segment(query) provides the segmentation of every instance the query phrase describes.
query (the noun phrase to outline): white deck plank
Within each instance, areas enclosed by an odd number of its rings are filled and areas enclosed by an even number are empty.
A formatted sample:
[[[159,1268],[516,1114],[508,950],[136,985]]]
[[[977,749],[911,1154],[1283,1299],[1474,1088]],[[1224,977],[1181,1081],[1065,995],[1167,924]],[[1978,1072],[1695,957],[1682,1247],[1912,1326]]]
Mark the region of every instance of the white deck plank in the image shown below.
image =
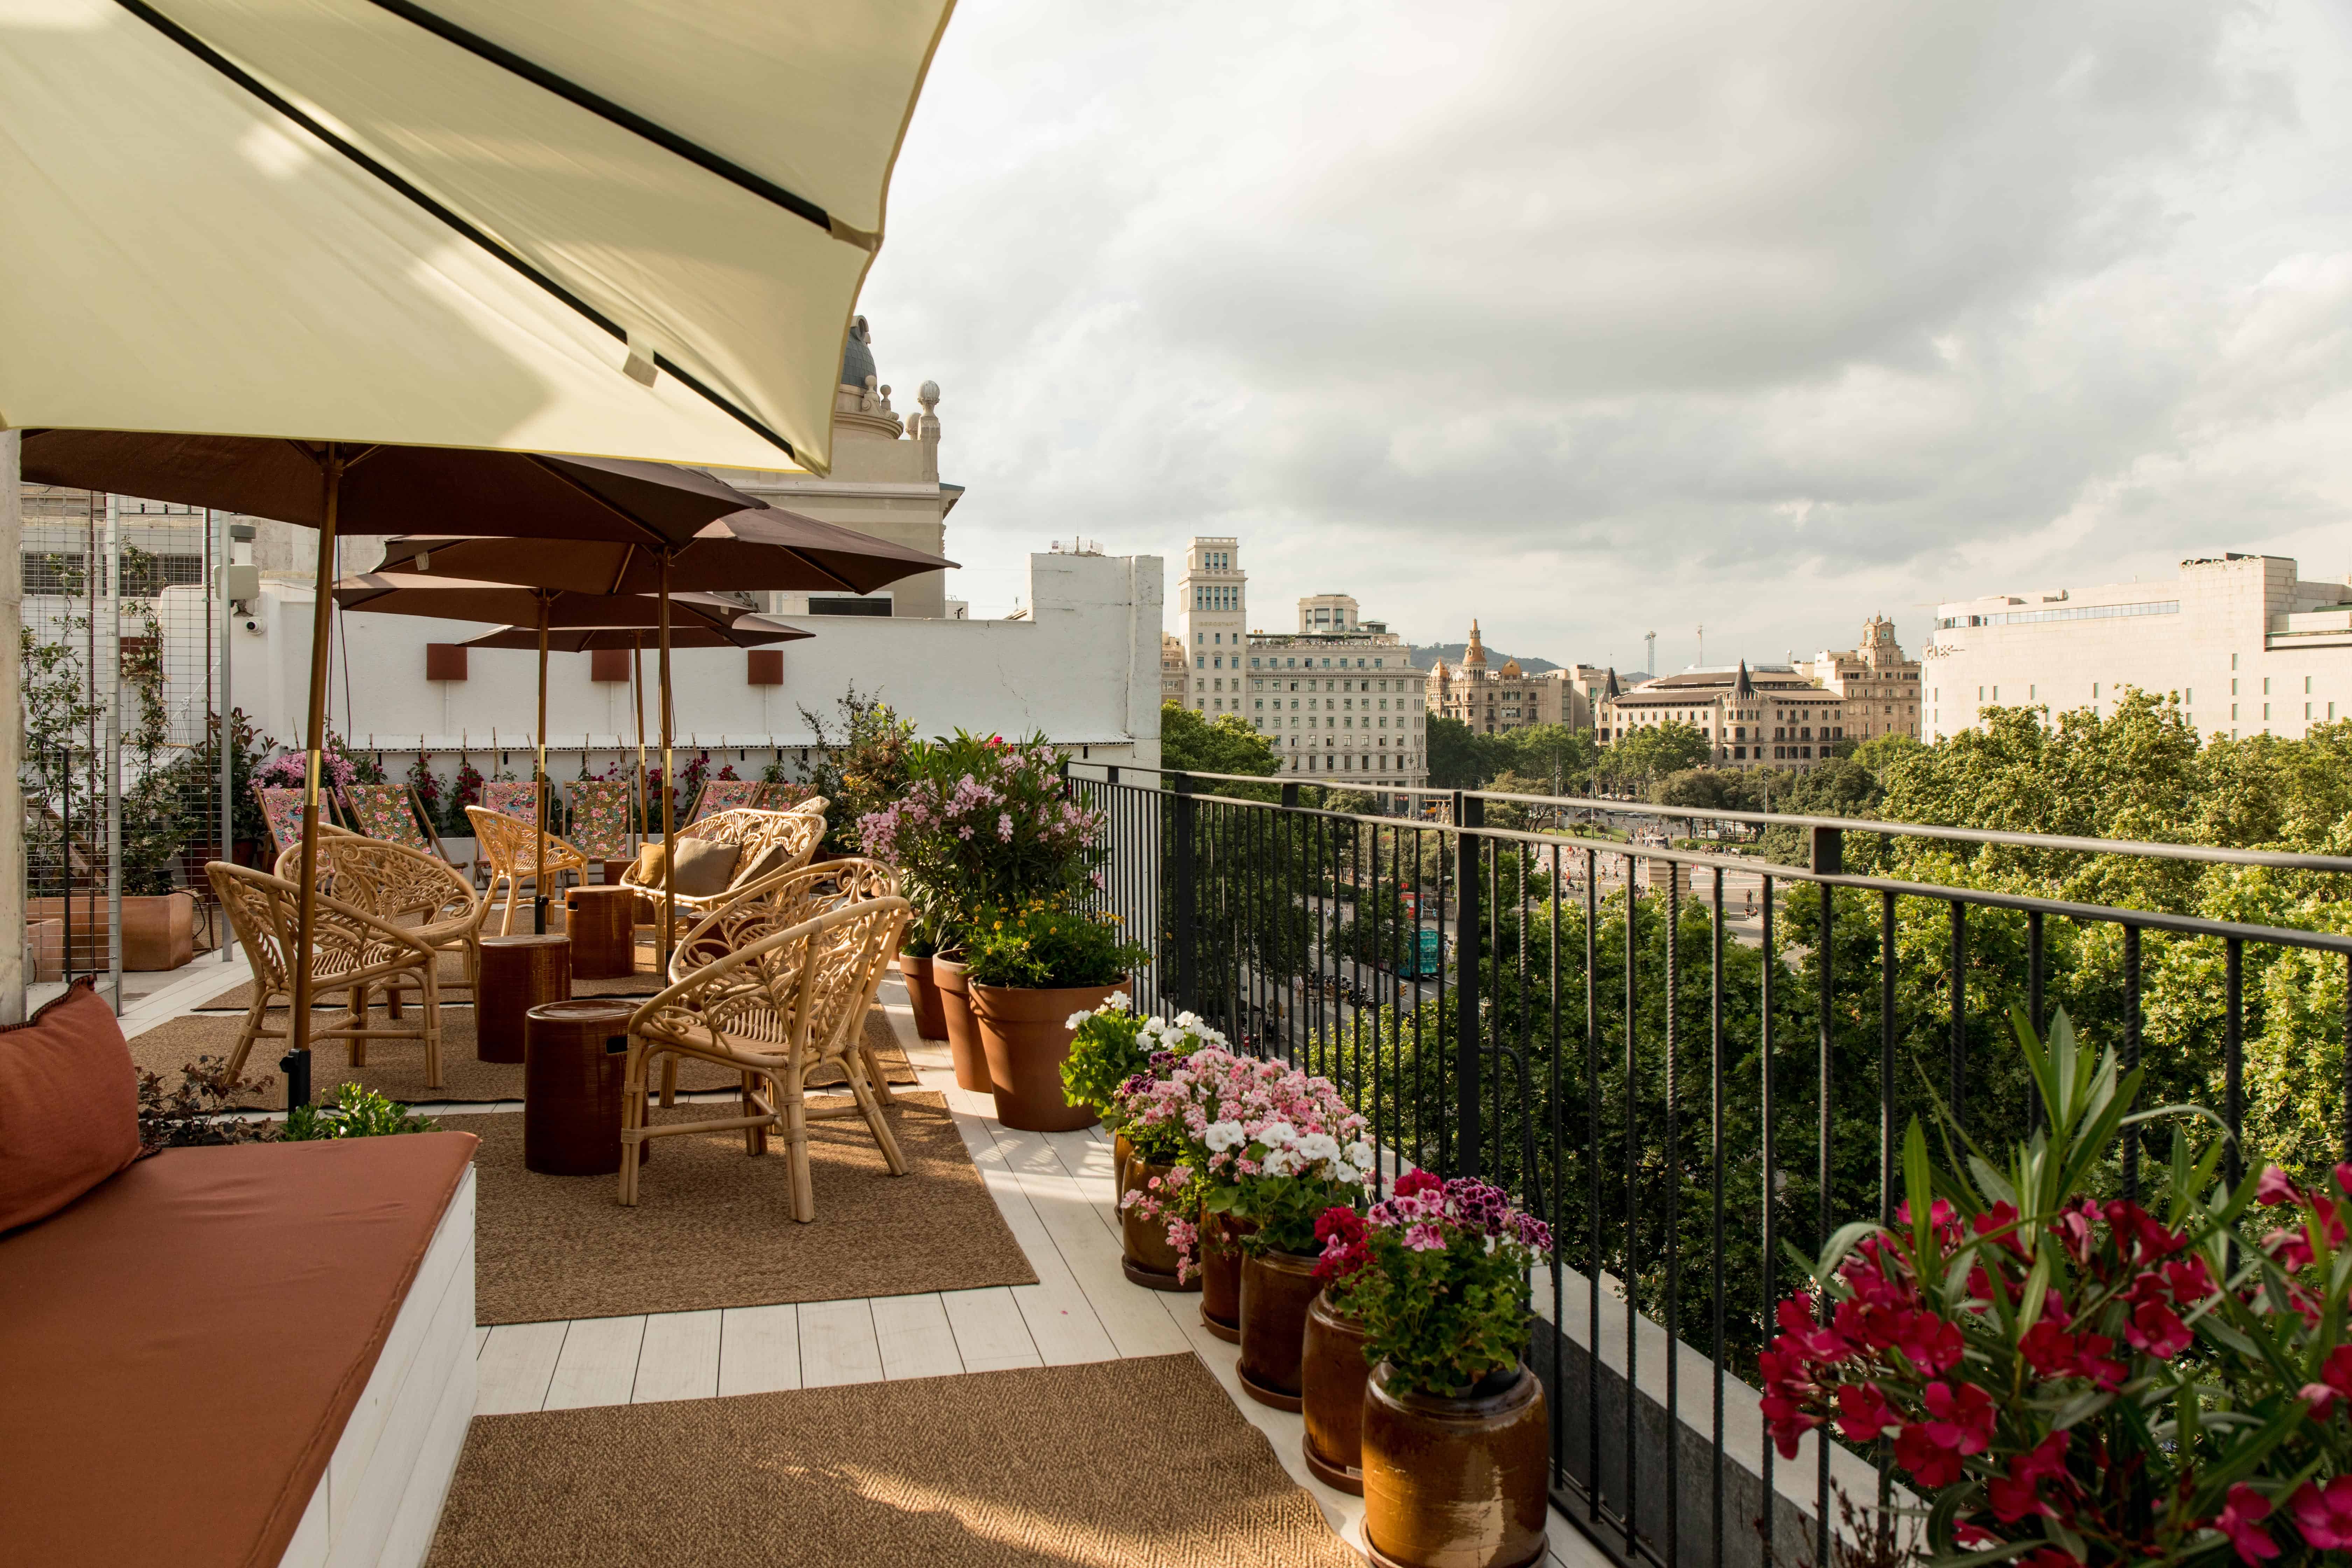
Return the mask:
[[[1129,1284],[1120,1269],[1120,1246],[1089,1204],[1079,1181],[1070,1175],[1042,1135],[998,1127],[994,1129],[996,1142],[1105,1330],[1122,1357],[1178,1353],[1190,1347],[1148,1292]]]
[[[474,1352],[478,1358],[491,1331],[488,1326],[478,1326],[475,1331]]]
[[[572,1321],[541,1409],[561,1409],[629,1404],[646,1322],[643,1315]]]
[[[634,1404],[715,1397],[719,1389],[722,1322],[719,1310],[651,1314],[647,1317],[631,1399]]]
[[[1010,1287],[944,1292],[940,1295],[965,1370],[974,1372],[1039,1366],[1044,1363]]]
[[[957,1374],[965,1369],[944,1305],[936,1293],[871,1299],[872,1315],[885,1377],[893,1380]]]
[[[865,1298],[847,1300],[803,1303],[798,1314],[803,1385],[807,1388],[882,1381],[884,1370],[870,1303]]]
[[[494,1415],[541,1409],[570,1325],[558,1321],[492,1326],[479,1353],[476,1415]]]
[[[802,1386],[797,1306],[789,1304],[727,1309],[722,1315],[718,1392],[721,1396],[798,1388]]]
[[[1109,1145],[1094,1140],[1087,1130],[1041,1134],[1108,1229],[1117,1237],[1121,1227],[1117,1206],[1117,1185]]]
[[[1004,1152],[996,1147],[990,1123],[954,1102],[964,1091],[949,1090],[954,1122],[1007,1224],[1038,1279],[1038,1284],[1011,1287],[1013,1297],[1045,1365],[1067,1365],[1117,1359],[1119,1353],[1018,1182],[1007,1168]]]

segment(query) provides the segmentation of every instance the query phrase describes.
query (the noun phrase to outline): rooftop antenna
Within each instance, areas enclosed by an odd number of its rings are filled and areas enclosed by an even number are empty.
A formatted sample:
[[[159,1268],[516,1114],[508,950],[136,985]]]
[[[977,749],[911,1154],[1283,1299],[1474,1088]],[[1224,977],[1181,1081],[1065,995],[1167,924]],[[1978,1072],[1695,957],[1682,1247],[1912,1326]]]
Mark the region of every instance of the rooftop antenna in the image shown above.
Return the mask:
[[[1704,627],[1703,623],[1696,626],[1698,647],[1698,657],[1697,663],[1700,668],[1705,668],[1704,646]]]
[[[1644,633],[1645,647],[1645,661],[1646,672],[1654,678],[1656,673],[1654,653],[1654,646],[1657,634],[1653,630]]]

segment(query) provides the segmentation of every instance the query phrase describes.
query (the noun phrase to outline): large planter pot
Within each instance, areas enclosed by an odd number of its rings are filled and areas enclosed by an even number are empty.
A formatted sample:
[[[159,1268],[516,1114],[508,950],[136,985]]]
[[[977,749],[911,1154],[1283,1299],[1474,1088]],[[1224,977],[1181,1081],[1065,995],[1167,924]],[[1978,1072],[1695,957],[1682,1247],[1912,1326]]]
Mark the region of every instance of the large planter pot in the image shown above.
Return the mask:
[[[1363,1407],[1362,1454],[1365,1542],[1372,1560],[1385,1568],[1519,1568],[1540,1562],[1544,1554],[1549,1429],[1541,1383],[1521,1365],[1491,1378],[1460,1396],[1392,1393],[1385,1386],[1390,1368],[1383,1363],[1367,1381]]]
[[[1196,1268],[1183,1279],[1178,1278],[1181,1257],[1166,1238],[1166,1217],[1147,1218],[1139,1208],[1128,1206],[1124,1200],[1129,1191],[1146,1189],[1152,1179],[1167,1175],[1174,1166],[1145,1161],[1126,1149],[1123,1134],[1115,1143],[1115,1152],[1119,1157],[1119,1209],[1122,1240],[1122,1272],[1131,1283],[1170,1292],[1191,1292],[1202,1289],[1202,1274]]]
[[[1089,1103],[1071,1103],[1065,1094],[1060,1072],[1076,1032],[1066,1021],[1075,1014],[1091,1012],[1127,983],[1101,986],[1041,989],[989,986],[967,982],[1000,1122],[1014,1130],[1048,1131],[1071,1131],[1093,1125],[1099,1117]]]
[[[1321,1286],[1313,1272],[1318,1260],[1315,1256],[1268,1250],[1246,1255],[1242,1265],[1239,1379],[1245,1392],[1262,1404],[1294,1413],[1301,1408],[1301,1368],[1307,1314]]]
[[[1361,1462],[1363,1404],[1370,1370],[1362,1353],[1367,1333],[1359,1319],[1334,1310],[1328,1295],[1318,1294],[1307,1315],[1302,1358],[1303,1458],[1312,1475],[1338,1490],[1361,1495],[1363,1489]]]
[[[125,895],[121,901],[121,959],[125,972],[159,972],[177,969],[193,960],[195,900],[192,893],[178,891],[152,895]],[[62,970],[67,922],[71,922],[71,963],[78,972],[102,969],[107,965],[107,902],[103,896],[77,892],[68,910],[66,898],[56,896],[26,900],[27,927],[56,921],[56,931],[41,937],[47,945],[35,955],[37,968]]]
[[[933,958],[901,952],[897,957],[897,965],[904,980],[919,1038],[937,1041],[948,1039],[942,1014],[942,997],[933,973]]]
[[[1211,1334],[1228,1342],[1239,1342],[1241,1324],[1241,1275],[1244,1257],[1237,1241],[1255,1228],[1255,1224],[1218,1214],[1203,1213],[1201,1223],[1201,1247],[1202,1297],[1200,1310],[1202,1325]]]
[[[931,973],[940,999],[942,1029],[949,1045],[958,1088],[973,1092],[988,1092],[992,1087],[977,1021],[971,1004],[963,963],[942,957],[934,957]]]

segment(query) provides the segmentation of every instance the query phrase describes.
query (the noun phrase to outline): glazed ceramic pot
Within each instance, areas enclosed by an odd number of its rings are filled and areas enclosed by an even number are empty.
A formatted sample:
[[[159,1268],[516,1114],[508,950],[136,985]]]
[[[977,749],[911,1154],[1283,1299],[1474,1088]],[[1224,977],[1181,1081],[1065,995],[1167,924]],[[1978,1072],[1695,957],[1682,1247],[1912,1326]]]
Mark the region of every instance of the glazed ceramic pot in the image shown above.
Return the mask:
[[[950,1050],[957,1087],[971,1092],[989,1092],[991,1086],[976,1016],[972,1010],[963,963],[936,955],[932,962],[932,977],[940,996],[942,1027]]]
[[[1166,1237],[1166,1217],[1148,1218],[1139,1207],[1129,1207],[1123,1202],[1127,1192],[1146,1189],[1151,1180],[1167,1175],[1175,1167],[1145,1160],[1129,1152],[1122,1162],[1119,1185],[1122,1245],[1122,1271],[1130,1282],[1170,1292],[1191,1292],[1202,1289],[1202,1274],[1197,1268],[1179,1280],[1180,1256]]]
[[[1092,1012],[1115,992],[1128,988],[1124,980],[1111,985],[1045,989],[988,986],[966,981],[999,1121],[1007,1127],[1023,1131],[1056,1131],[1086,1128],[1099,1120],[1091,1104],[1073,1103],[1066,1097],[1060,1071],[1076,1033],[1067,1021],[1074,1015]]]
[[[1368,1378],[1362,1410],[1364,1537],[1373,1561],[1386,1568],[1521,1568],[1541,1562],[1544,1553],[1549,1428],[1540,1380],[1520,1364],[1458,1394],[1393,1394],[1386,1385],[1391,1370],[1384,1362]]]
[[[1302,1357],[1301,1394],[1305,1430],[1302,1441],[1303,1457],[1311,1474],[1338,1490],[1362,1494],[1361,1442],[1364,1394],[1370,1371],[1363,1352],[1367,1333],[1360,1320],[1334,1309],[1328,1295],[1318,1294],[1307,1315]]]
[[[1240,1297],[1243,1255],[1237,1240],[1256,1227],[1252,1222],[1236,1220],[1223,1215],[1204,1213],[1201,1224],[1201,1253],[1202,1289],[1201,1314],[1203,1326],[1214,1336],[1230,1342],[1239,1342],[1241,1317]]]
[[[941,1042],[948,1038],[943,1018],[940,991],[933,973],[933,958],[901,952],[896,960],[909,998],[910,1008],[919,1038]]]
[[[1259,1402],[1288,1412],[1301,1408],[1301,1366],[1307,1310],[1321,1287],[1314,1273],[1317,1256],[1266,1250],[1245,1255],[1241,1269],[1239,1379],[1245,1392]]]

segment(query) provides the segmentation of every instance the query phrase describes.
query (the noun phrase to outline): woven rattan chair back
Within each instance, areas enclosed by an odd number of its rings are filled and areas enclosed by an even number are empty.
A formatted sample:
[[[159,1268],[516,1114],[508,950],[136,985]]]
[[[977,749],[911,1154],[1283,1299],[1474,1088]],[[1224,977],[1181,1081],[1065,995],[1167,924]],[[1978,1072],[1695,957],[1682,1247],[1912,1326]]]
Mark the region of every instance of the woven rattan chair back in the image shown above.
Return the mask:
[[[489,871],[485,900],[497,900],[501,881],[506,885],[500,934],[510,932],[520,883],[536,876],[540,861],[534,825],[528,816],[515,817],[484,806],[467,806],[465,811],[475,830],[478,848]],[[545,866],[551,886],[565,873],[583,871],[588,858],[576,847],[552,834],[546,834]],[[552,898],[551,888],[535,892]]]

